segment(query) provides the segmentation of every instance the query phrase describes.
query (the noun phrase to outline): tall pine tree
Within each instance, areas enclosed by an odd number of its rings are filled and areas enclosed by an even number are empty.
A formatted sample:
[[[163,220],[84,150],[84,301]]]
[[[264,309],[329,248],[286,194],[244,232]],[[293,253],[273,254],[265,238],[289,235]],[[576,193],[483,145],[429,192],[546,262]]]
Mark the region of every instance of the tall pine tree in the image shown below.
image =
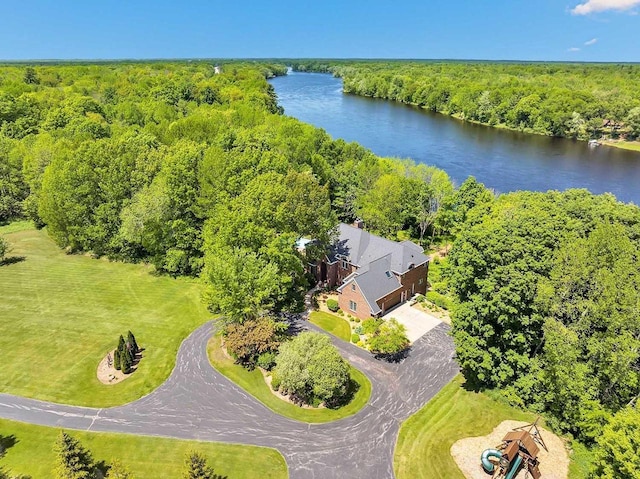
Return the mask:
[[[208,464],[205,457],[199,453],[194,451],[187,455],[185,463],[185,468],[183,476],[184,479],[221,479]]]
[[[75,439],[62,430],[54,446],[55,457],[55,468],[53,472],[56,479],[94,479],[97,477],[96,468],[91,453],[87,450]]]

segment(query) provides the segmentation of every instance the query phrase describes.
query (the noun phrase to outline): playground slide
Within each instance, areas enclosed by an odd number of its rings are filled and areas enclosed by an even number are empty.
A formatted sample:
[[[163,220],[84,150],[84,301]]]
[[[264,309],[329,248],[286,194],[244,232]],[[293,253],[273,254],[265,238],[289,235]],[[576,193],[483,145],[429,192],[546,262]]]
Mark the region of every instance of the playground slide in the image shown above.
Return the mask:
[[[481,460],[483,467],[486,472],[491,473],[494,471],[495,465],[488,458],[494,458],[499,459],[502,457],[502,453],[495,449],[487,449],[482,452]]]
[[[516,475],[520,468],[522,461],[522,457],[519,455],[517,455],[512,464],[510,471],[506,474],[505,479],[511,479],[516,476]]]

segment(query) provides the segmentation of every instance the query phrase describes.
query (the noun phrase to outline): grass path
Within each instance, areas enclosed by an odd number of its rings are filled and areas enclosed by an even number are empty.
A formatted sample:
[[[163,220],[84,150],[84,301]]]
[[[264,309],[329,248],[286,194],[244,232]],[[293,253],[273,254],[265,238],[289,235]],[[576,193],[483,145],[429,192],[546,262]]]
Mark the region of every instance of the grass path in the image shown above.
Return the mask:
[[[257,369],[250,371],[236,364],[223,353],[219,336],[214,336],[209,342],[207,350],[210,361],[214,368],[245,390],[270,409],[283,416],[300,421],[310,423],[322,423],[329,422],[353,415],[366,405],[371,395],[371,383],[365,375],[355,368],[351,367],[351,378],[360,385],[352,400],[346,405],[338,409],[307,409],[289,403],[275,396],[266,383],[261,372]]]
[[[333,314],[320,311],[312,311],[309,317],[309,321],[319,327],[331,334],[347,342],[351,342],[351,330],[349,322]]]
[[[152,276],[150,267],[92,259],[81,255],[65,255],[44,232],[32,229],[26,224],[19,228],[14,224],[0,228],[0,233],[10,242],[10,256],[25,258],[21,261],[0,265],[0,352],[0,391],[55,402],[98,407],[106,407],[130,402],[152,391],[168,377],[174,365],[178,348],[184,338],[208,319],[209,315],[200,300],[200,287],[193,281]],[[117,385],[103,385],[96,378],[97,365],[107,352],[115,347],[119,334],[126,334],[129,329],[133,331],[141,347],[145,349],[139,368],[130,378]]]
[[[217,474],[221,474],[232,479],[286,479],[288,475],[286,463],[280,453],[273,449],[250,446],[177,440],[145,436],[67,431],[91,451],[96,462],[103,461],[110,465],[116,458],[132,472],[133,477],[137,479],[176,478],[182,477],[185,455],[191,451],[197,451],[204,455]],[[58,429],[43,427],[5,420],[0,420],[0,441],[5,444],[16,443],[7,449],[6,454],[0,461],[0,465],[14,474],[27,474],[36,479],[41,479],[53,477],[52,471],[55,458],[53,451],[53,445],[59,433]]]

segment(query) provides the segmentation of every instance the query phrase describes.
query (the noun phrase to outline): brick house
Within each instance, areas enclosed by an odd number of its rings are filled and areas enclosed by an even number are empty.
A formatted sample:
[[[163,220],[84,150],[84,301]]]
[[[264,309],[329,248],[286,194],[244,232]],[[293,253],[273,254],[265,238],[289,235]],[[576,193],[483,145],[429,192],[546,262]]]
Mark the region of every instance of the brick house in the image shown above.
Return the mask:
[[[364,230],[361,222],[357,222],[352,225],[342,224],[338,225],[338,235],[325,259],[313,268],[318,280],[326,282],[329,287],[338,286],[339,305],[342,310],[361,319],[382,316],[391,308],[410,299],[414,294],[426,294],[429,257],[423,254],[423,248],[410,241],[395,242],[372,234]]]

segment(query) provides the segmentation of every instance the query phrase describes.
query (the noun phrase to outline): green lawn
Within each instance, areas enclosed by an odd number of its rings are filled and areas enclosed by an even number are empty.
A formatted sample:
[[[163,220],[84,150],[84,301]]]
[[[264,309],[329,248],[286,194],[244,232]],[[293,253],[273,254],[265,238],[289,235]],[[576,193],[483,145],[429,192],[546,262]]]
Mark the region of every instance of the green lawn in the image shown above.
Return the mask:
[[[184,338],[208,319],[209,315],[200,300],[200,289],[196,282],[151,275],[151,267],[92,259],[82,255],[67,255],[52,242],[45,232],[13,225],[0,227],[0,232],[9,242],[12,249],[10,255],[24,260],[0,265],[0,352],[0,391],[30,397],[57,402],[98,407],[104,407],[130,402],[154,390],[168,377],[174,365],[178,348]],[[140,346],[145,349],[139,368],[130,378],[117,385],[102,385],[96,377],[96,367],[108,351],[116,346],[118,335],[133,331]]]
[[[535,421],[537,416],[511,407],[491,398],[487,394],[470,392],[464,389],[462,376],[460,374],[419,411],[402,424],[396,446],[394,458],[394,469],[397,479],[419,479],[423,478],[464,479],[450,453],[451,446],[459,439],[489,434],[495,427],[505,420]],[[583,479],[588,477],[589,451],[578,443],[571,458],[569,474],[570,479]]]
[[[313,311],[309,317],[309,321],[331,334],[349,343],[351,339],[351,329],[348,321],[330,313],[319,311]]]
[[[257,369],[250,371],[235,363],[224,354],[220,346],[220,339],[217,335],[211,339],[208,346],[208,353],[210,361],[214,368],[248,392],[270,409],[279,414],[300,421],[310,423],[321,423],[333,421],[353,415],[366,405],[371,395],[371,383],[365,375],[355,368],[351,367],[351,378],[360,385],[352,400],[347,405],[337,409],[312,409],[302,408],[284,401],[273,394],[265,382],[261,372]]]
[[[635,151],[640,151],[640,141],[604,141],[605,145],[623,149]]]
[[[191,451],[197,451],[205,455],[216,473],[227,476],[231,479],[286,479],[288,475],[286,463],[281,454],[273,449],[250,446],[205,442],[176,440],[164,438],[120,434],[92,433],[77,431],[67,431],[91,451],[96,462],[105,461],[108,465],[116,458],[130,470],[136,479],[177,478],[182,477],[185,455]],[[13,436],[16,444],[7,449],[5,458],[0,459],[0,466],[16,474],[26,474],[38,479],[53,477],[52,471],[55,458],[52,448],[59,433],[58,429],[32,425],[0,419],[0,433],[3,443]]]
[[[418,479],[422,478],[465,479],[449,452],[453,442],[466,437],[487,435],[503,420],[535,420],[535,416],[510,408],[491,399],[484,394],[466,391],[462,386],[463,379],[459,375],[435,396],[428,404],[402,424],[396,446],[394,461],[394,471],[398,479]]]

